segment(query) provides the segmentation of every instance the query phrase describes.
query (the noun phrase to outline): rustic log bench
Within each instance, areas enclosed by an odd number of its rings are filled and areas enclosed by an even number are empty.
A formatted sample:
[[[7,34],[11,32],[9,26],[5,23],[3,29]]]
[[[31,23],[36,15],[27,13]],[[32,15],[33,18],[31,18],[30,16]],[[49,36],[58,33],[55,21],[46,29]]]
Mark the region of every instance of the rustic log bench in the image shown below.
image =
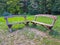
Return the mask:
[[[8,18],[17,17],[16,15],[13,15],[13,16],[6,16],[4,18],[6,20],[6,24],[7,24],[8,28],[9,29],[9,32],[12,32],[12,29],[11,29],[12,25],[14,25],[14,24],[25,24],[25,25],[28,25],[29,22],[27,20],[26,18],[27,16],[24,15],[22,17],[24,17],[24,21],[23,22],[10,23],[8,22]],[[21,15],[20,15],[21,18]],[[19,17],[19,16],[18,17]]]
[[[57,18],[56,16],[44,14],[38,14],[40,15],[35,15],[35,20],[33,21],[29,21],[27,20],[27,16],[23,15],[23,16],[25,20],[22,22],[10,23],[8,22],[8,18],[11,18],[15,16],[16,18],[16,15],[10,16],[5,16],[6,23],[10,32],[12,32],[12,28],[11,30],[12,25],[17,24],[23,24],[28,25],[29,22],[33,23],[34,25],[39,24],[45,27],[49,30],[51,30],[54,25]],[[40,16],[42,16],[52,18],[53,20],[52,24],[48,24],[41,22],[37,22],[37,18]],[[19,17],[19,16],[18,15],[18,17]]]
[[[52,31],[52,27],[53,27],[57,18],[57,17],[53,15],[43,14],[37,14],[39,15],[35,15],[35,20],[30,22],[34,24],[34,25],[39,24],[45,27],[49,30]],[[53,19],[52,24],[48,24],[41,22],[37,22],[37,18],[40,16],[48,17]]]

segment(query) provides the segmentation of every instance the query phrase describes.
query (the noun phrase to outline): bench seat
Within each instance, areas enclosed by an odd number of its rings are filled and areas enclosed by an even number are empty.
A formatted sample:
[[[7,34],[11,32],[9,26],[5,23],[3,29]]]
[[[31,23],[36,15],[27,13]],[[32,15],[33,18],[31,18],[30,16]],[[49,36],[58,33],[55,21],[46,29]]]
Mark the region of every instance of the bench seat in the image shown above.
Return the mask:
[[[52,27],[54,25],[48,24],[46,24],[42,22],[32,21],[31,20],[32,23],[39,24],[43,25]]]

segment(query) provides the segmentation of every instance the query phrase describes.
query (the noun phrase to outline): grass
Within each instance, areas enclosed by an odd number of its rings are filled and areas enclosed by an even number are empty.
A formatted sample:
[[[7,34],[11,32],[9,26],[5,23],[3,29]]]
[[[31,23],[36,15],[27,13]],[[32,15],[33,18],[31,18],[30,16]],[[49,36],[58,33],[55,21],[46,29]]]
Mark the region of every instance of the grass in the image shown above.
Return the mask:
[[[56,41],[45,38],[44,37],[41,44],[50,45],[60,45],[60,43]]]
[[[30,39],[34,39],[35,33],[31,31],[27,30],[26,30],[22,33]]]

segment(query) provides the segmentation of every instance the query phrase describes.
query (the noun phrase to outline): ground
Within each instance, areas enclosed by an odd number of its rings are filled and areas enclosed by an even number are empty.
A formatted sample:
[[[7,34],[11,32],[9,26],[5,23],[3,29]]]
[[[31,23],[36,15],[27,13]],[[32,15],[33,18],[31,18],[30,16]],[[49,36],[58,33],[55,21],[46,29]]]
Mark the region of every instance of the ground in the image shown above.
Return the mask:
[[[27,27],[24,28],[20,30],[15,31],[11,33],[7,32],[9,33],[5,34],[4,35],[4,31],[0,31],[0,39],[3,41],[0,41],[0,45],[56,45],[60,45],[60,40],[53,39],[52,37],[51,37],[46,33],[38,30],[38,29]],[[28,29],[28,30],[27,31],[27,29]],[[54,42],[51,42],[52,41]],[[55,43],[56,41],[56,44]]]

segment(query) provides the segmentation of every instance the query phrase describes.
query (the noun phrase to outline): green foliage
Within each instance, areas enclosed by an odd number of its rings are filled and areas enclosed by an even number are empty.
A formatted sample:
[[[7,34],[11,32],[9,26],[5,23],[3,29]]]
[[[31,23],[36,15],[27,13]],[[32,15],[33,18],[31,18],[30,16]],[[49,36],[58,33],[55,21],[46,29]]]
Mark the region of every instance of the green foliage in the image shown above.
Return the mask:
[[[56,13],[60,14],[60,0],[55,0],[52,10],[53,13],[58,14]]]
[[[7,11],[13,14],[18,14],[20,11],[20,6],[17,4],[21,1],[17,0],[11,0],[6,2],[8,7],[7,6]]]
[[[0,13],[1,15],[4,11],[9,12],[12,14],[21,14],[25,13],[30,14],[39,14],[42,13],[40,14],[44,13],[43,14],[47,13],[51,14],[51,13],[55,14],[53,13],[60,13],[60,0],[0,0]]]

